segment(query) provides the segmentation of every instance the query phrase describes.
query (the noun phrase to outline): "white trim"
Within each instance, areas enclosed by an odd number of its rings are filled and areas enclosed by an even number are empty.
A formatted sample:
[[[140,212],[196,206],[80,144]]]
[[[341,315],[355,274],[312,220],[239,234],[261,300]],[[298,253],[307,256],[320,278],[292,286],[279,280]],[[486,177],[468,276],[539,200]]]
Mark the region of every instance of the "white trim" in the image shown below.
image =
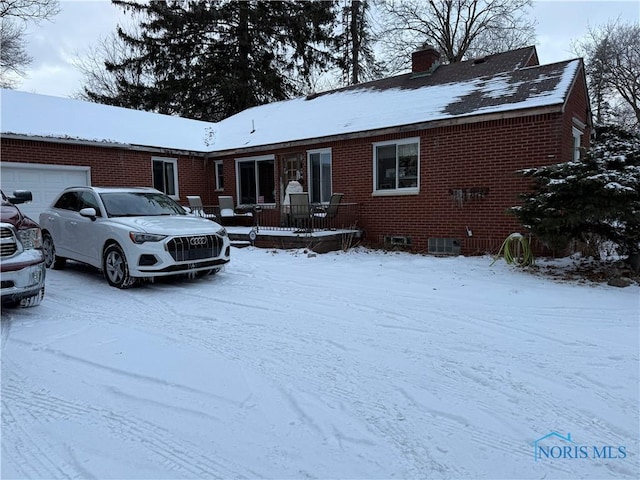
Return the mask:
[[[178,158],[156,156],[151,157],[152,166],[152,184],[154,184],[154,179],[153,177],[154,173],[153,169],[153,165],[155,161],[160,161],[164,163],[172,163],[174,166],[174,176],[173,180],[174,186],[174,194],[169,196],[175,200],[179,200],[179,191],[178,184],[179,186],[178,175]]]
[[[402,196],[417,195],[421,192],[416,188],[404,188],[406,189],[392,190],[380,190],[372,192],[371,196],[374,197],[381,196],[379,197],[386,196]]]
[[[307,150],[307,154],[316,153],[331,152],[332,148],[330,147],[326,147],[324,148],[319,148],[315,149]]]
[[[376,196],[410,195],[414,195],[420,193],[420,137],[413,137],[407,138],[372,143],[373,190],[371,195]],[[377,162],[377,156],[376,151],[377,147],[388,145],[395,145],[395,146],[407,144],[417,144],[418,147],[417,152],[417,171],[416,186],[404,188],[382,189],[377,189],[377,177],[378,173]],[[397,147],[396,149],[396,163],[397,161]],[[397,171],[396,173],[396,182],[398,178]]]
[[[248,157],[236,158],[235,161],[235,168],[236,190],[236,203],[239,207],[243,205],[240,201],[241,197],[240,190],[240,185],[239,164],[247,162],[254,162],[267,161],[272,160],[274,163],[274,173],[276,168],[275,161],[275,154],[270,154],[268,155],[264,155]],[[276,205],[275,201],[270,203],[262,203],[258,205],[272,206]],[[256,168],[256,185],[258,185],[257,170]],[[274,176],[274,189],[276,180]],[[256,205],[257,203],[257,199],[256,197]]]
[[[236,162],[253,161],[275,160],[275,155],[273,154],[267,154],[263,155],[255,156],[244,157],[240,157],[235,159]]]
[[[574,126],[572,128],[572,160],[575,161],[580,159],[581,155],[582,137],[584,132]]]
[[[579,119],[575,117],[572,117],[572,121],[573,125],[581,130],[585,130],[587,126],[586,124]]]

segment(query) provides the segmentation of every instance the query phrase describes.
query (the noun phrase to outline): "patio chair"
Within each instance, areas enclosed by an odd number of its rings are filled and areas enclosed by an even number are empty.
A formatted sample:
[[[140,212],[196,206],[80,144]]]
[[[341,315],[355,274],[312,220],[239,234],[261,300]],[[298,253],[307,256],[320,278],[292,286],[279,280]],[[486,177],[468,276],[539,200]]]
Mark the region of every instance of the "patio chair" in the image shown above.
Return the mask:
[[[292,225],[300,229],[309,229],[311,226],[312,213],[309,201],[308,193],[305,192],[301,193],[290,193],[290,216]]]
[[[223,225],[228,226],[251,226],[253,223],[253,214],[250,212],[241,213],[236,211],[232,196],[219,196],[218,199],[219,204],[220,216]]]
[[[314,220],[318,221],[322,224],[324,228],[327,228],[328,222],[336,217],[342,198],[345,195],[342,193],[334,193],[331,197],[328,205],[323,205],[319,206],[314,209],[313,214]]]
[[[207,218],[213,220],[217,220],[216,214],[210,213],[206,213],[200,196],[187,196],[188,203],[192,213],[194,216],[198,216],[203,218]]]

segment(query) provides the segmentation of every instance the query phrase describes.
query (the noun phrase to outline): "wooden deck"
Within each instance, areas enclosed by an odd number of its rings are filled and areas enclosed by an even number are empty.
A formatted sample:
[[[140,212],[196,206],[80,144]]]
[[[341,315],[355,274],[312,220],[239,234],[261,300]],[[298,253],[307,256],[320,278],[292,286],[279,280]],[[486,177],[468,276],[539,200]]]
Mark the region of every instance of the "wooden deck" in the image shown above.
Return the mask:
[[[232,246],[241,247],[252,245],[261,248],[292,249],[307,249],[317,253],[323,253],[348,249],[358,243],[362,236],[362,231],[357,229],[317,230],[313,231],[274,229],[266,227],[252,227],[230,226],[227,229]]]

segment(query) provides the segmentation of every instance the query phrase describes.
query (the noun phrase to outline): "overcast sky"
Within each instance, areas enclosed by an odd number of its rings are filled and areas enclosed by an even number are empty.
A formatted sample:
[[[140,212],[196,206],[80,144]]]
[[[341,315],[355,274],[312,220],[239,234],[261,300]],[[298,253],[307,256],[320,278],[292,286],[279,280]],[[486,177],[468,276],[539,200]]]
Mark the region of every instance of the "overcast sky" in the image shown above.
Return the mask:
[[[82,86],[82,76],[73,65],[74,59],[86,53],[89,46],[95,45],[98,39],[115,31],[116,24],[127,21],[122,12],[107,0],[60,0],[61,13],[49,21],[29,29],[27,40],[29,53],[33,58],[33,62],[27,72],[27,77],[17,86],[18,90],[56,96],[68,97],[80,91]],[[586,35],[589,26],[597,26],[619,18],[626,20],[640,22],[640,0],[535,0],[533,14],[537,22],[537,49],[540,62],[544,64],[574,58],[571,47],[573,41],[581,39]]]

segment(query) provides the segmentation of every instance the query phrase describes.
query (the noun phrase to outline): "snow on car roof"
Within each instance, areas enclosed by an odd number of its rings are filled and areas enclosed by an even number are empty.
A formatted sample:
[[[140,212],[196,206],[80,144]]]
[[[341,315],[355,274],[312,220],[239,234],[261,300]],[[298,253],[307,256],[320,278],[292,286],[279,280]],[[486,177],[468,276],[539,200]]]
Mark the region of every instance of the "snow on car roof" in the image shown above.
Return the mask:
[[[98,193],[105,193],[128,192],[140,192],[163,193],[158,190],[154,188],[141,186],[142,187],[130,187],[108,186],[83,186],[79,185],[65,188],[64,191],[80,189],[89,189],[94,191]]]

